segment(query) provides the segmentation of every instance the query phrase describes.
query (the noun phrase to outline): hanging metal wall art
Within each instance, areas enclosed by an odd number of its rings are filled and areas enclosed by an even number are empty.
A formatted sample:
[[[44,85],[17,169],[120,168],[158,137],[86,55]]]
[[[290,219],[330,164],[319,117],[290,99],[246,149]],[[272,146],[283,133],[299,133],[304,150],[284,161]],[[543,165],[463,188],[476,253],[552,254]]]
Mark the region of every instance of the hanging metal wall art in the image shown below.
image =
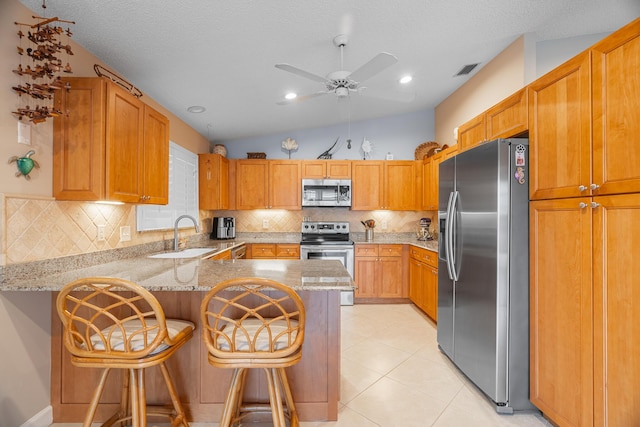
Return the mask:
[[[8,162],[10,164],[16,162],[18,170],[15,174],[16,177],[24,176],[26,180],[30,180],[30,174],[34,168],[39,169],[39,165],[37,161],[30,157],[35,154],[35,150],[29,150],[24,156],[20,157],[16,156],[12,156]]]

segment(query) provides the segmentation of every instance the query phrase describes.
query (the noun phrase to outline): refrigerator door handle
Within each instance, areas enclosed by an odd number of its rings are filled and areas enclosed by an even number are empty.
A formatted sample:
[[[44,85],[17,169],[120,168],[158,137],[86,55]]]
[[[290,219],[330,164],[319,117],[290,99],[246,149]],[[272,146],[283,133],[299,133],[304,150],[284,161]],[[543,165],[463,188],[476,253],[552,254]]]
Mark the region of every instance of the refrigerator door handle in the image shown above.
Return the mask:
[[[445,218],[446,225],[445,228],[444,243],[445,257],[449,279],[454,281],[454,277],[452,265],[453,263],[451,250],[452,246],[450,243],[452,238],[451,233],[451,228],[450,226],[451,222],[452,202],[454,198],[454,192],[450,192],[449,196]]]
[[[459,191],[454,191],[450,196],[450,204],[448,208],[447,233],[447,262],[450,278],[454,281],[459,281],[459,273],[456,269],[456,255],[454,251],[454,240],[455,236],[454,232],[455,220],[457,212],[457,208],[459,197]]]

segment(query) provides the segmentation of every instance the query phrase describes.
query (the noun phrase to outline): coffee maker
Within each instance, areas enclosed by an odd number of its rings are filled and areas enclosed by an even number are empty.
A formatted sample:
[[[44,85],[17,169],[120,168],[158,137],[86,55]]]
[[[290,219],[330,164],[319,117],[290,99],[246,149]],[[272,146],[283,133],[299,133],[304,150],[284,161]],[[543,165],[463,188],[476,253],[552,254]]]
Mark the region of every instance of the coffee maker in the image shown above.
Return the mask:
[[[425,241],[432,240],[433,237],[430,231],[431,219],[429,218],[421,218],[418,222],[417,239],[420,241]]]
[[[212,239],[216,239],[220,240],[225,239],[235,239],[235,218],[231,217],[214,217],[213,222],[212,231],[210,237]]]

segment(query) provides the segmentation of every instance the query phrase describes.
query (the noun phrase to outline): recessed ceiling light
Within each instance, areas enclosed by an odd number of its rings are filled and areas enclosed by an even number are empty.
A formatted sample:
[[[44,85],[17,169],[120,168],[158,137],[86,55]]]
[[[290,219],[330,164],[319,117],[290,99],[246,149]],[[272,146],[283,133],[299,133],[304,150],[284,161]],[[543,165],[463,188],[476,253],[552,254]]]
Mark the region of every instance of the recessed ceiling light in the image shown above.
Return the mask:
[[[412,76],[408,75],[404,76],[398,81],[402,84],[406,84],[412,81]]]
[[[297,94],[293,92],[292,92],[285,94],[285,99],[290,100],[292,100],[296,98],[297,96]]]
[[[207,110],[206,109],[206,108],[202,106],[191,106],[187,108],[187,111],[191,113],[201,113]]]

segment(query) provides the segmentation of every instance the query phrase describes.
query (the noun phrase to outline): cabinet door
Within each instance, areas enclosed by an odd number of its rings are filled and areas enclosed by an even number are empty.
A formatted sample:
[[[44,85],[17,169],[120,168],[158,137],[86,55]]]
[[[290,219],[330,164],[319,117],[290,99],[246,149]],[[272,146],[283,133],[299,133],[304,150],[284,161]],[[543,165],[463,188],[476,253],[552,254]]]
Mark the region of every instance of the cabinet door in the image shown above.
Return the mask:
[[[229,160],[218,154],[198,154],[199,164],[199,208],[206,210],[223,210],[229,208]]]
[[[417,176],[415,167],[416,165],[414,161],[383,161],[384,169],[384,198],[383,209],[394,210],[417,210],[416,198],[417,194],[417,185],[416,180]]]
[[[347,179],[351,178],[351,161],[331,160],[302,160],[302,178],[315,179],[322,179],[326,178],[337,179]]]
[[[240,210],[259,209],[264,209],[268,208],[269,165],[267,160],[238,160],[236,164],[236,209]]]
[[[71,89],[55,91],[55,104],[57,108],[66,113],[54,118],[53,157],[53,197],[62,200],[105,200],[105,194],[105,154],[104,150],[105,138],[106,94],[106,81],[101,79],[73,78],[65,78],[64,81],[70,83]]]
[[[558,425],[581,427],[593,425],[593,315],[591,236],[592,226],[592,210],[579,207],[581,202],[588,206],[590,197],[530,202],[530,399],[548,418]]]
[[[269,208],[295,210],[301,210],[301,168],[300,161],[293,160],[269,161]]]
[[[421,307],[423,303],[422,276],[422,270],[423,263],[410,256],[409,261],[409,298],[416,306]]]
[[[531,200],[552,198],[575,197],[589,195],[591,164],[591,139],[590,70],[589,52],[585,52],[570,60],[534,82],[529,87],[529,99],[530,179],[530,196]],[[585,190],[581,191],[580,186],[584,186]]]
[[[593,120],[593,182],[601,187],[594,194],[600,195],[622,193],[640,192],[640,85],[638,71],[640,56],[640,19],[632,23],[596,44],[592,50]]]
[[[300,244],[276,244],[276,257],[284,259],[300,259]]]
[[[376,296],[382,298],[399,298],[403,297],[403,265],[401,256],[392,256],[390,257],[382,257],[378,258],[379,270],[378,274],[379,282],[379,289]]]
[[[322,179],[327,177],[327,173],[326,169],[327,165],[326,161],[320,160],[303,160],[301,163],[301,174],[303,179]]]
[[[423,265],[422,279],[423,285],[423,308],[426,314],[435,321],[437,321],[437,302],[438,274],[438,269],[424,264]]]
[[[486,132],[486,140],[492,140],[502,138],[510,138],[522,134],[528,130],[528,115],[527,92],[524,88],[489,109],[485,112]]]
[[[145,104],[144,109],[144,137],[142,153],[141,152],[142,162],[141,168],[142,196],[140,202],[150,204],[168,204],[169,172],[169,122],[168,118]]]
[[[355,297],[369,298],[378,296],[376,289],[376,275],[378,263],[378,258],[374,257],[356,257],[354,267],[354,279],[358,288],[355,292]]]
[[[593,209],[594,227],[594,336],[595,353],[594,426],[626,426],[637,425],[640,418],[640,336],[640,265],[640,194],[601,197],[593,197],[599,206]]]
[[[384,173],[382,161],[366,161],[353,161],[352,166],[352,210],[374,210],[381,209],[383,205],[383,181]]]
[[[473,147],[485,141],[486,140],[485,119],[484,113],[483,113],[460,126],[458,132],[458,143],[460,146],[460,150],[463,151]]]
[[[106,182],[107,186],[106,195],[109,200],[116,200],[124,202],[135,203],[139,202],[143,191],[142,179],[144,131],[144,105],[140,100],[112,83],[107,88],[106,152]]]
[[[351,161],[328,160],[326,167],[327,176],[332,179],[347,179],[351,178]]]

